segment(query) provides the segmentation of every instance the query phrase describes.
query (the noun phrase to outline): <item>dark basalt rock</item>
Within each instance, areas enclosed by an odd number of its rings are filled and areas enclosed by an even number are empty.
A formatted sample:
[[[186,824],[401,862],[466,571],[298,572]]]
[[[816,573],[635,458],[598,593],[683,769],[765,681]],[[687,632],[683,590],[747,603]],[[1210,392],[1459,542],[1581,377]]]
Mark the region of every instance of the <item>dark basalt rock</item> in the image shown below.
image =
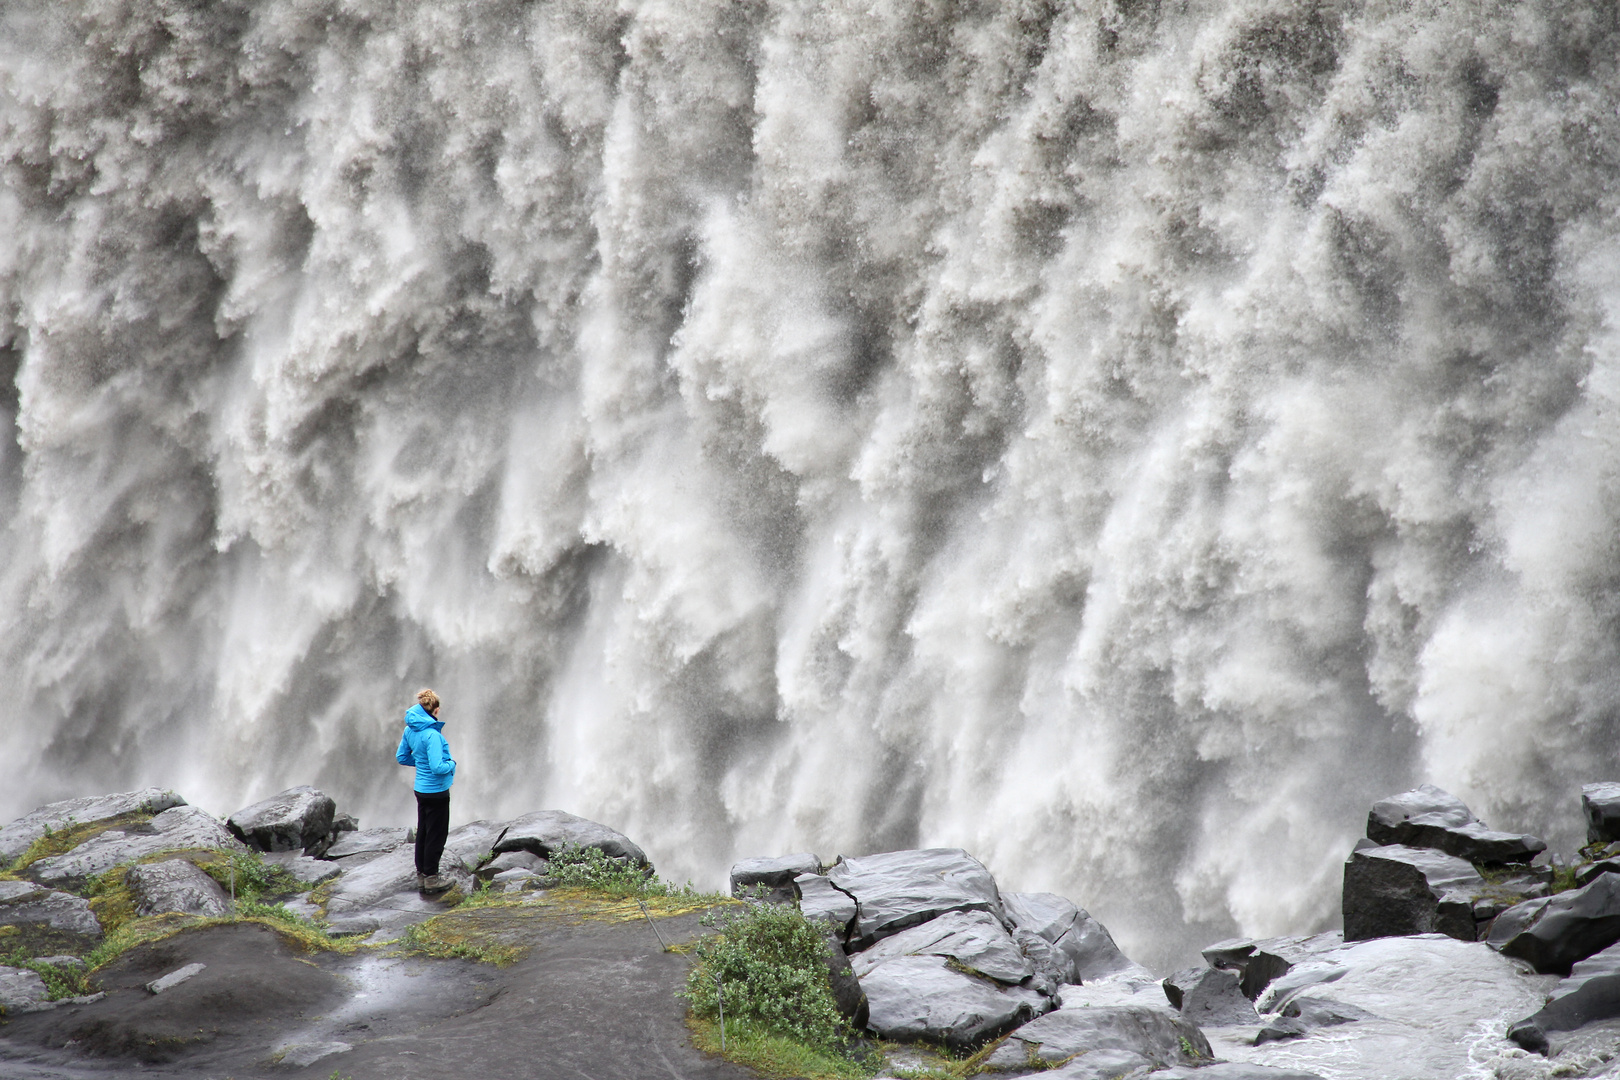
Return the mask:
[[[1192,1022],[1165,1007],[1118,1005],[1059,1009],[1017,1028],[984,1062],[989,1069],[1010,1070],[1026,1068],[1031,1059],[1047,1065],[1100,1050],[1127,1051],[1141,1056],[1157,1067],[1199,1063],[1213,1056],[1207,1038]]]
[[[0,828],[0,862],[8,862],[17,858],[34,842],[46,834],[70,827],[97,824],[133,814],[157,814],[174,807],[186,805],[186,800],[173,791],[156,788],[148,788],[136,791],[93,796],[60,801],[40,807]]]
[[[1549,997],[1547,1003],[1540,1011],[1512,1026],[1506,1036],[1527,1050],[1544,1054],[1549,1052],[1549,1032],[1572,1031],[1596,1021],[1620,1018],[1620,942],[1573,965],[1570,977],[1563,980]]]
[[[1257,999],[1273,981],[1290,971],[1294,966],[1320,953],[1343,945],[1343,933],[1332,932],[1317,935],[1255,939],[1232,939],[1215,944],[1203,950],[1202,955],[1210,966],[1238,972],[1242,992],[1251,1001]]]
[[[253,849],[264,852],[311,850],[330,841],[336,807],[332,798],[312,787],[298,785],[237,811],[228,818],[226,823],[232,834]]]
[[[1528,862],[1547,847],[1538,837],[1495,831],[1481,823],[1460,800],[1432,785],[1424,786],[1376,803],[1369,814],[1367,836],[1380,845],[1399,845],[1438,850],[1473,863],[1495,865]]]
[[[127,870],[126,881],[136,898],[136,914],[144,916],[175,912],[210,917],[222,917],[230,913],[230,898],[212,877],[187,860],[174,859],[161,862],[137,865]]]
[[[1586,823],[1588,844],[1620,841],[1620,782],[1603,782],[1583,786],[1581,802]]]
[[[1527,960],[1539,972],[1569,975],[1573,965],[1620,940],[1620,874],[1604,873],[1580,889],[1517,905],[1497,917],[1486,941],[1505,955]]]
[[[750,858],[735,864],[730,870],[730,890],[733,897],[760,895],[765,901],[775,903],[790,903],[798,898],[794,886],[794,879],[803,874],[818,875],[823,871],[819,859],[814,853],[800,853],[774,858]]]
[[[942,848],[890,852],[846,859],[828,870],[829,882],[855,899],[857,910],[852,940],[864,949],[882,938],[951,911],[979,910],[1001,915],[1001,902],[993,877],[983,865],[960,849]]]
[[[496,854],[523,849],[548,860],[555,851],[571,847],[595,847],[611,858],[626,860],[644,869],[651,870],[651,865],[642,849],[622,834],[606,826],[562,811],[549,810],[530,813],[512,821],[493,848]]]
[[[332,860],[346,860],[367,856],[381,855],[412,841],[406,828],[375,828],[366,830],[347,832],[325,851],[321,858]]]
[[[945,958],[936,956],[902,956],[880,964],[859,980],[869,1003],[868,1027],[881,1037],[902,1041],[926,1040],[959,1049],[978,1045],[1028,1021],[1036,1013],[1035,996],[998,988],[994,983],[949,969]]]
[[[826,924],[840,942],[846,942],[858,908],[853,897],[834,886],[826,876],[817,874],[803,874],[794,879],[794,886],[800,897],[799,907],[806,919]]]
[[[1261,1019],[1242,989],[1240,975],[1235,971],[1210,967],[1188,969],[1174,974],[1162,982],[1168,1002],[1189,1020],[1200,1026],[1232,1026],[1257,1024]]]
[[[1395,845],[1358,848],[1345,863],[1343,894],[1344,940],[1353,941],[1379,937],[1439,932],[1468,942],[1476,939],[1473,900],[1485,887],[1484,880],[1470,863],[1437,851]]]
[[[827,961],[829,980],[835,1002],[840,1012],[856,1031],[865,1029],[869,1022],[869,1002],[849,958],[835,936],[829,932]]]

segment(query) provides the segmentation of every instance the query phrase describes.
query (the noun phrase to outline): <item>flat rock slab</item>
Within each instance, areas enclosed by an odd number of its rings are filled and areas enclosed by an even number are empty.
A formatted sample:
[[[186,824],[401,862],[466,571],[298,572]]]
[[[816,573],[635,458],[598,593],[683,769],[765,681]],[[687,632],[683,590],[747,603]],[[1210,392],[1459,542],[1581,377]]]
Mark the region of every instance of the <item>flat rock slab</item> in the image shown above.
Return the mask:
[[[1149,1074],[1150,1080],[1324,1080],[1321,1074],[1289,1068],[1281,1068],[1249,1063],[1223,1062],[1197,1068],[1179,1066]]]
[[[1055,1070],[1041,1072],[1037,1074],[1043,1080],[1117,1080],[1129,1076],[1133,1077],[1142,1075],[1155,1067],[1151,1060],[1139,1054],[1125,1050],[1099,1049],[1081,1055]]]
[[[770,902],[787,903],[798,898],[793,886],[794,879],[803,874],[820,875],[822,868],[819,857],[807,852],[772,858],[754,858],[741,861],[732,866],[729,877],[731,895],[735,897],[763,893],[762,898]]]
[[[476,820],[453,829],[448,833],[441,863],[441,873],[448,867],[459,867],[469,872],[475,871],[490,860],[496,844],[508,830],[507,823]]]
[[[1505,955],[1527,960],[1539,972],[1569,975],[1574,964],[1620,941],[1620,874],[1603,873],[1583,888],[1516,905],[1497,917],[1487,941]]]
[[[272,1055],[272,1061],[279,1065],[297,1068],[303,1068],[325,1058],[350,1051],[354,1048],[350,1043],[334,1040],[320,1042],[291,1044],[276,1048]]]
[[[86,899],[24,881],[0,881],[0,925],[16,927],[18,932],[7,935],[6,950],[21,947],[34,954],[60,947],[87,949],[102,939],[102,927]]]
[[[1000,991],[993,983],[949,969],[945,958],[933,956],[903,956],[879,965],[859,980],[869,1005],[868,1028],[885,1038],[901,1041],[923,1040],[959,1049],[977,1045],[1027,1021],[1037,1012],[1034,996]]]
[[[1213,1057],[1208,1041],[1198,1027],[1166,1007],[1124,1006],[1073,1007],[1066,1005],[1015,1030],[990,1056],[986,1063],[991,1068],[1012,1069],[1024,1066],[1031,1058],[1044,1063],[1062,1062],[1078,1054],[1102,1050],[1126,1051],[1146,1058],[1158,1067],[1193,1063]],[[1193,1058],[1184,1049],[1184,1044],[1198,1056]]]
[[[857,977],[866,975],[879,965],[901,956],[928,955],[944,957],[998,982],[1010,985],[1021,983],[1034,974],[1034,967],[999,920],[984,911],[953,911],[883,939],[869,949],[850,956],[850,964]]]
[[[81,884],[117,865],[134,862],[151,855],[173,850],[206,849],[232,851],[248,850],[218,820],[196,807],[185,805],[165,810],[145,825],[106,831],[62,855],[41,860],[27,868],[27,875],[43,883],[53,885]]]
[[[511,871],[526,871],[536,875],[544,874],[549,865],[548,861],[527,851],[508,851],[495,856],[478,869],[478,876],[488,879],[493,879],[504,873]]]
[[[1583,814],[1587,824],[1587,843],[1606,843],[1620,840],[1620,783],[1611,782],[1583,785],[1581,798]]]
[[[408,830],[403,828],[376,828],[345,833],[321,857],[330,860],[341,860],[367,854],[375,855],[394,850],[408,843]]]
[[[306,885],[315,885],[330,879],[343,872],[343,867],[330,861],[308,857],[297,851],[267,852],[262,857],[264,862],[279,866],[286,870],[299,881]]]
[[[60,801],[43,806],[0,828],[0,861],[14,860],[48,831],[55,832],[71,826],[93,824],[137,813],[157,814],[174,807],[186,805],[186,801],[175,792],[157,788],[148,788],[137,791],[102,795]]]
[[[202,973],[206,968],[206,964],[198,962],[186,965],[155,980],[146,983],[145,987],[148,992],[155,995],[162,993],[179,985]]]
[[[221,917],[230,913],[230,898],[212,877],[187,860],[175,859],[130,867],[125,879],[136,898],[136,914],[143,916],[174,912],[210,917]]]
[[[951,911],[979,910],[1001,916],[1001,902],[994,879],[983,865],[960,848],[935,848],[891,852],[846,859],[828,871],[830,883],[856,900],[857,910],[852,940],[864,949],[880,939]]]
[[[283,791],[235,812],[226,822],[230,832],[249,847],[262,852],[303,851],[327,840],[332,832],[336,806],[332,797],[309,786],[298,786]]]
[[[1397,845],[1364,847],[1354,851],[1345,864],[1342,906],[1346,941],[1437,932],[1466,941],[1476,940],[1473,900],[1487,885],[1470,863],[1434,850]]]
[[[511,821],[492,850],[497,853],[524,849],[546,859],[556,851],[571,847],[595,847],[610,857],[626,859],[643,868],[651,868],[651,864],[641,848],[622,834],[604,825],[562,811],[548,810],[528,814]]]

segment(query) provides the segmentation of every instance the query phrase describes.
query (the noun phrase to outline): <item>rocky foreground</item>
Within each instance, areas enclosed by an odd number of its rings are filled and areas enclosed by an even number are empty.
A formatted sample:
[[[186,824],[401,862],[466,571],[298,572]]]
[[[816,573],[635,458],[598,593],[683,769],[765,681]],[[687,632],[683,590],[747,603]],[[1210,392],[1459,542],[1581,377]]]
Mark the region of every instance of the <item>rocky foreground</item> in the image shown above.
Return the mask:
[[[1345,867],[1342,933],[1218,942],[1204,951],[1205,965],[1160,978],[1122,954],[1102,923],[1060,895],[1002,892],[985,866],[960,849],[912,850],[822,861],[812,854],[746,860],[731,870],[732,894],[749,902],[793,904],[827,929],[838,1002],[854,1025],[886,1040],[972,1054],[982,1074],[1085,1080],[1197,1077],[1202,1080],[1620,1077],[1620,784],[1584,789],[1590,844],[1575,858],[1552,857],[1538,838],[1489,830],[1456,798],[1429,786],[1378,803]],[[596,1075],[591,1039],[556,1058],[557,1039],[602,1029],[602,1009],[617,1009],[639,1028],[616,1043],[614,1076],[741,1076],[686,1045],[672,991],[684,960],[616,928],[581,931],[578,919],[530,922],[523,942],[546,955],[500,976],[468,974],[482,965],[360,955],[296,962],[263,926],[205,922],[233,913],[236,855],[281,868],[285,907],[332,934],[381,947],[472,893],[477,882],[543,904],[549,861],[560,848],[593,847],[620,863],[651,869],[644,851],[616,830],[556,810],[503,822],[471,822],[452,831],[443,864],[457,887],[441,897],[418,893],[407,830],[361,829],[324,794],[308,787],[291,789],[221,820],[158,789],[52,803],[0,829],[0,949],[16,966],[0,966],[0,1075],[89,1076],[98,1062],[134,1060],[176,1076],[273,1073],[415,1075],[399,1055],[437,1059],[434,1076]],[[207,928],[108,964],[74,994],[40,975],[80,967],[105,940],[102,919],[185,918]],[[429,1038],[428,1016],[483,1030],[500,1014],[535,1045],[494,1065],[444,1030]],[[231,1037],[193,1023],[202,1012],[258,995],[270,1001]],[[16,1049],[24,1043],[56,1053],[37,1060]],[[646,973],[625,981],[625,964]]]

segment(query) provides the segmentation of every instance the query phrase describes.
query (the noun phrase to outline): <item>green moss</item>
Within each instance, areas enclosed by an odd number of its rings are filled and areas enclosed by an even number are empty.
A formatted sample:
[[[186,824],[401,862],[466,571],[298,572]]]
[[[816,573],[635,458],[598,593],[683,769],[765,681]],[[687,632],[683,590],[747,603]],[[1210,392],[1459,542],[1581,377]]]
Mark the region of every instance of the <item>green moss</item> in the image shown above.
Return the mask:
[[[464,959],[504,967],[514,962],[524,954],[524,950],[501,941],[499,931],[469,914],[457,917],[456,913],[446,913],[407,928],[397,948],[401,954],[447,959]]]
[[[773,1031],[753,1021],[728,1017],[725,1024],[725,1058],[754,1071],[767,1080],[868,1080],[876,1075],[882,1062],[881,1054],[873,1052],[863,1061],[835,1048],[819,1048]],[[716,1020],[689,1014],[688,1023],[694,1046],[707,1053],[721,1054],[720,1025]]]
[[[285,898],[307,891],[308,887],[282,866],[265,862],[257,851],[238,852],[209,851],[203,858],[192,859],[228,893],[233,892],[237,900],[252,903],[268,898]]]

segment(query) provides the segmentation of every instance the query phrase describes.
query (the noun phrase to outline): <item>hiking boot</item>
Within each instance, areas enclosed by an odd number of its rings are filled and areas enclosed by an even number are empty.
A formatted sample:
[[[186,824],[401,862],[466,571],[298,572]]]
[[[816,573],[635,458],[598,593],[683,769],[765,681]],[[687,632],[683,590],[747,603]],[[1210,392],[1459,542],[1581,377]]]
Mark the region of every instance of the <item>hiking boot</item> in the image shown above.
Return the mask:
[[[420,887],[420,891],[426,893],[440,893],[448,891],[455,883],[449,878],[440,874],[426,876]]]

